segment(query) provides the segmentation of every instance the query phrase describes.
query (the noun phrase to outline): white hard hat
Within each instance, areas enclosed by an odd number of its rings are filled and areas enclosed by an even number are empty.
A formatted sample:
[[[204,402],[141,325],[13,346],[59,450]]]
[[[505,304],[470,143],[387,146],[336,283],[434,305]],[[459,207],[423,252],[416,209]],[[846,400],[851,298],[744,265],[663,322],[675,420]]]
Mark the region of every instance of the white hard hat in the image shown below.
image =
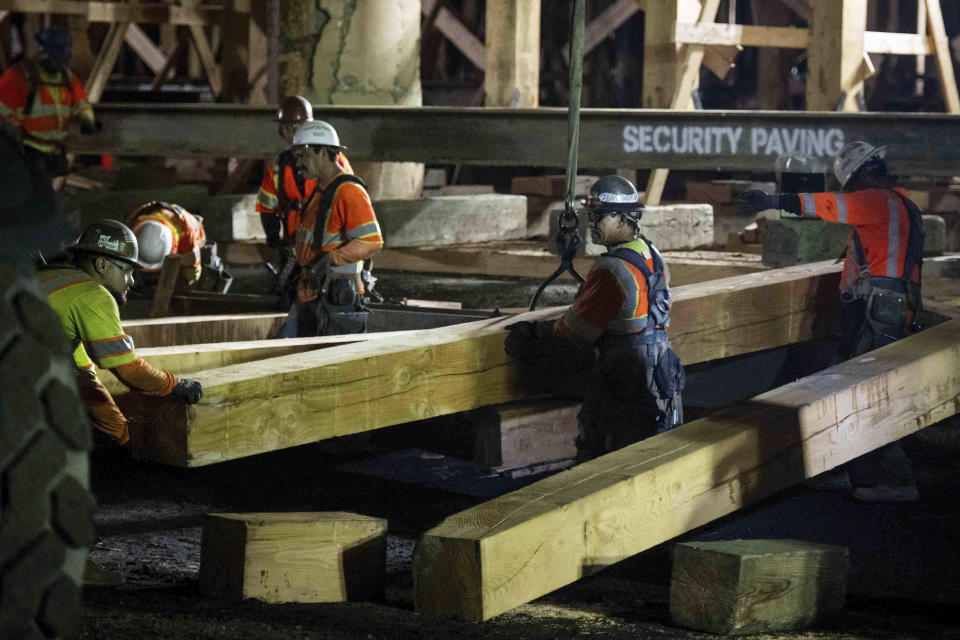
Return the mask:
[[[338,135],[334,128],[328,123],[320,120],[314,120],[302,123],[297,128],[292,141],[292,146],[303,145],[321,145],[342,150],[347,148],[340,144]]]
[[[876,147],[864,141],[853,141],[843,146],[837,154],[834,161],[833,168],[834,173],[842,189],[856,171],[860,168],[871,158],[884,158],[888,149],[884,146]]]
[[[173,251],[173,235],[171,230],[165,225],[155,220],[148,220],[137,226],[135,233],[139,246],[139,260],[145,271],[158,271],[162,266],[165,257]]]

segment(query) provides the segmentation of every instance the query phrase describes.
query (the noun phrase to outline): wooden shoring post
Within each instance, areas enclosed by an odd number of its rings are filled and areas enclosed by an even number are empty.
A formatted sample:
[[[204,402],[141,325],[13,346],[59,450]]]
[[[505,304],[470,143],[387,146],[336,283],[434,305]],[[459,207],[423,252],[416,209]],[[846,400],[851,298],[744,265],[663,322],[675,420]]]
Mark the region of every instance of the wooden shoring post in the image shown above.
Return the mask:
[[[584,56],[588,55],[597,46],[616,31],[619,27],[633,16],[636,12],[645,10],[646,0],[616,0],[585,26],[584,35]],[[562,55],[566,56],[569,49],[569,42],[562,47]]]
[[[209,42],[202,26],[196,25],[189,25],[190,36],[194,46],[193,49],[199,58],[204,73],[214,95],[218,97],[221,93],[222,89],[222,83],[219,69]]]
[[[250,14],[236,11],[235,6],[243,0],[223,0],[223,7],[221,15],[221,27],[222,41],[220,47],[220,69],[221,89],[218,93],[222,101],[234,103],[246,102],[249,91],[249,49],[251,18]]]
[[[419,540],[413,563],[414,601],[420,615],[453,617],[470,622],[481,622],[751,504],[957,413],[960,393],[960,320],[953,320],[701,418],[448,517]]]
[[[915,83],[915,95],[920,96],[924,95],[925,83],[924,76],[926,72],[926,55],[917,55],[915,63],[916,80]],[[927,33],[927,24],[925,0],[917,0],[917,34],[921,37],[926,37]]]
[[[183,466],[198,466],[484,406],[539,397],[547,389],[560,394],[582,388],[582,375],[590,369],[592,354],[570,349],[516,360],[503,353],[507,327],[518,321],[549,321],[562,315],[563,307],[421,331],[411,335],[240,364],[196,374],[206,390],[200,403],[189,407],[163,399],[130,394],[117,398],[133,429],[148,431],[142,454],[151,459]],[[674,288],[670,342],[684,363],[691,364],[831,335],[838,329],[837,306],[840,265],[829,261]]]
[[[700,69],[704,56],[704,45],[688,44],[683,46],[682,61],[676,75],[669,105],[669,109],[689,109],[692,105],[692,99],[691,94],[695,87],[699,78]],[[644,203],[647,206],[659,205],[666,182],[668,170],[659,168],[651,171],[645,192]],[[703,0],[697,24],[713,23],[719,6],[719,0]],[[671,27],[671,35],[675,28],[676,19]],[[646,80],[647,73],[645,64],[644,76]],[[651,12],[647,10],[648,18]],[[678,12],[674,13],[679,17]]]
[[[252,105],[266,105],[270,103],[266,93],[269,75],[269,51],[270,45],[264,25],[266,24],[266,0],[253,0],[250,12],[248,30],[248,44],[246,101]]]
[[[485,15],[485,44],[486,58],[484,78],[484,104],[488,106],[537,107],[539,102],[540,40],[540,26],[541,0],[487,0]]]
[[[918,0],[925,4],[928,27],[935,46],[935,56],[940,77],[942,91],[947,111],[951,113],[960,113],[960,96],[953,70],[953,64],[950,52],[950,48],[941,10],[940,2],[936,0]]]
[[[130,22],[119,22],[111,25],[106,36],[102,47],[95,61],[90,76],[87,80],[85,87],[89,102],[98,103],[106,85],[107,81],[116,61],[124,41],[127,30],[130,26]]]
[[[867,0],[836,0],[832,2],[812,2],[810,26],[810,42],[808,48],[808,69],[806,91],[806,109],[825,111],[858,111],[857,94],[863,90],[864,41],[867,13]]]
[[[166,315],[169,309],[170,301],[173,294],[179,273],[186,256],[172,254],[164,257],[148,316],[154,318]],[[188,258],[193,259],[192,253]]]

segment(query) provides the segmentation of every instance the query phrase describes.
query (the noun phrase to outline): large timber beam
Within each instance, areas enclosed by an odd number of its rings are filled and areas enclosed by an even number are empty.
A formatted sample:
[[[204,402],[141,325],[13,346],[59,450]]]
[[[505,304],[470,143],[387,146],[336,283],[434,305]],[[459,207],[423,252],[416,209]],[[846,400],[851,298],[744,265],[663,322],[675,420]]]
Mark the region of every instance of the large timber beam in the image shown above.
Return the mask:
[[[581,113],[580,165],[584,167],[664,168],[687,170],[771,171],[778,154],[793,150],[829,164],[843,143],[858,139],[882,139],[889,148],[891,171],[903,175],[952,175],[960,164],[960,145],[944,145],[944,139],[960,138],[960,116],[925,113],[861,113],[757,111],[697,111],[585,109]],[[566,166],[567,109],[553,108],[521,109],[421,107],[415,108],[317,105],[314,116],[332,123],[357,160],[526,166]],[[151,155],[261,158],[265,150],[277,148],[273,110],[243,105],[136,105],[98,104],[96,113],[105,126],[98,135],[71,137],[68,145],[78,153],[108,153],[133,156]]]
[[[196,374],[206,390],[200,403],[187,407],[174,401],[129,394],[117,398],[131,422],[135,446],[151,459],[184,466],[199,466],[339,436],[510,401],[528,399],[565,385],[573,387],[589,364],[588,355],[570,351],[520,360],[509,359],[502,349],[507,326],[519,320],[558,318],[562,307],[423,331],[414,334],[234,365]],[[670,340],[685,363],[701,362],[795,342],[831,333],[836,327],[825,319],[836,306],[840,265],[824,262],[675,288]]]
[[[409,334],[408,330],[360,334],[210,343],[138,348],[136,353],[153,366],[177,375],[190,374],[226,366],[341,345]],[[98,368],[97,372],[100,379],[111,393],[116,394],[127,390],[116,377]]]
[[[248,313],[244,314],[184,316],[129,320],[123,321],[123,326],[137,348],[159,347],[220,342],[232,342],[256,340],[265,340],[276,333],[287,314],[283,313]]]
[[[725,515],[956,413],[960,392],[960,320],[953,320],[881,349],[761,395],[748,401],[607,455],[447,518],[420,539],[414,561],[415,605],[422,614],[450,616],[473,622],[483,621],[651,547]]]
[[[202,5],[192,3],[181,6],[163,2],[130,3],[95,1],[55,0],[0,0],[0,10],[24,13],[73,15],[86,17],[89,22],[133,22],[142,23],[210,25],[218,23],[221,10],[220,6]]]

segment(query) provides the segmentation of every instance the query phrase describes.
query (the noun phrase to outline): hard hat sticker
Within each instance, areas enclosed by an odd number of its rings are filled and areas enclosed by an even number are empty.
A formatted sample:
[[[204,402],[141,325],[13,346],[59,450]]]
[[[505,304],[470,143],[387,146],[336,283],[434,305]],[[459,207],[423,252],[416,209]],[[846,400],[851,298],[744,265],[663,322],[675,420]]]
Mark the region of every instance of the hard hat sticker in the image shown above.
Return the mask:
[[[100,235],[97,244],[98,248],[101,248],[113,251],[119,251],[120,247],[120,240],[111,240],[111,237],[108,235]]]

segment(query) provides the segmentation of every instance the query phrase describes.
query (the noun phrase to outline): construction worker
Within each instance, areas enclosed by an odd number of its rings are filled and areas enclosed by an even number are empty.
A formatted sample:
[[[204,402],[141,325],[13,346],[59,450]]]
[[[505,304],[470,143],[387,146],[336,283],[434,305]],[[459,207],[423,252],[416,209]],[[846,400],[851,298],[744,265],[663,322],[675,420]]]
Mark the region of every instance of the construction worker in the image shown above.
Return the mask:
[[[379,224],[368,193],[362,180],[344,170],[337,157],[345,149],[333,127],[326,122],[315,120],[303,123],[297,129],[292,142],[292,151],[305,177],[316,181],[317,187],[305,203],[295,238],[294,259],[300,270],[294,300],[283,330],[284,337],[362,333],[366,331],[368,312],[364,304],[368,287],[362,278],[364,262],[383,248],[383,241]]]
[[[586,203],[592,241],[608,247],[608,252],[598,258],[577,293],[572,305],[559,320],[547,322],[522,322],[511,325],[505,344],[506,353],[516,359],[532,353],[556,351],[559,343],[585,349],[597,348],[601,381],[599,393],[586,396],[579,417],[579,435],[576,442],[578,463],[591,459],[679,425],[682,421],[681,392],[685,382],[685,373],[667,337],[670,308],[669,271],[658,251],[638,230],[643,208],[636,187],[624,177],[610,175],[598,179],[590,189]]]
[[[17,133],[32,160],[42,162],[50,176],[62,176],[68,171],[69,164],[62,141],[66,137],[68,124],[74,119],[79,120],[83,133],[93,133],[99,128],[82,83],[67,67],[71,53],[71,38],[62,27],[50,26],[35,34],[42,51],[39,59],[25,59],[9,67],[0,78],[0,120]]]
[[[277,114],[278,134],[287,148],[276,156],[273,162],[266,164],[256,204],[256,210],[260,215],[268,245],[280,250],[278,280],[278,285],[282,293],[291,299],[298,274],[290,254],[304,203],[312,194],[316,186],[315,179],[304,176],[289,148],[298,125],[313,120],[312,105],[304,96],[288,96],[280,103]],[[353,174],[353,170],[345,155],[341,151],[337,156],[337,162],[344,173]]]
[[[153,201],[136,208],[127,215],[124,221],[136,236],[139,249],[139,262],[143,272],[151,280],[155,281],[163,265],[164,259],[169,255],[185,256],[177,278],[176,288],[181,289],[192,285],[199,281],[202,273],[201,250],[207,240],[201,217],[190,213],[178,205],[159,201]]]
[[[844,317],[844,330],[840,351],[842,358],[851,358],[901,339],[918,330],[918,317],[921,310],[921,272],[924,234],[921,213],[902,188],[895,187],[887,174],[886,149],[856,140],[843,146],[834,158],[833,172],[841,187],[841,193],[796,193],[770,194],[757,190],[745,191],[740,197],[757,211],[776,209],[795,215],[853,225],[847,248],[840,286]],[[911,464],[899,444],[893,443],[859,458],[819,483],[824,488],[853,488],[853,497],[867,501],[915,501],[918,495]]]
[[[98,379],[94,369],[94,362],[101,368],[108,369],[129,388],[148,395],[173,396],[188,404],[197,403],[202,395],[202,384],[154,368],[137,355],[132,339],[124,333],[119,316],[119,305],[123,305],[133,281],[133,272],[138,264],[138,246],[136,237],[128,227],[116,220],[102,220],[85,228],[69,251],[72,261],[65,263],[54,263],[37,273],[38,282],[50,305],[60,318],[63,330],[74,352],[79,396],[85,405],[92,424],[99,432],[123,448],[129,444],[130,434],[127,420],[120,411],[109,392]]]

